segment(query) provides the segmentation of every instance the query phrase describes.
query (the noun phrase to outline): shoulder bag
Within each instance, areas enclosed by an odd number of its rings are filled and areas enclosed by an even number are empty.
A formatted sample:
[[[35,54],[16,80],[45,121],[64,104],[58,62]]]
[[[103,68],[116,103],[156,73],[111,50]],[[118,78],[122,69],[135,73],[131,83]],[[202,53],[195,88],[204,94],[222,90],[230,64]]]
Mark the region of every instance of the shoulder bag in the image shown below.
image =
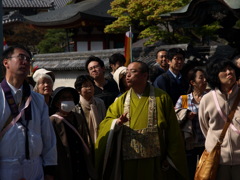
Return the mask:
[[[194,180],[215,180],[217,175],[218,165],[219,165],[221,149],[221,145],[225,136],[226,132],[228,128],[231,123],[232,119],[237,108],[237,106],[240,100],[240,90],[236,99],[235,101],[228,116],[222,131],[220,135],[219,140],[211,152],[207,152],[205,148],[204,152],[202,154],[196,169]]]

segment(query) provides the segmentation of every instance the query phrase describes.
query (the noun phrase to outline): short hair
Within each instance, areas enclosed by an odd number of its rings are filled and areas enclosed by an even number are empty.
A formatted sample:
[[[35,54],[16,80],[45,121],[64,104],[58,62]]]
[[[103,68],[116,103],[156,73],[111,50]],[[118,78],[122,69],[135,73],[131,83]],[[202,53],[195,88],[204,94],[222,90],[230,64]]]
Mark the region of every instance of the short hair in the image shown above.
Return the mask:
[[[54,82],[53,81],[53,80],[50,75],[46,74],[41,74],[38,79],[38,80],[35,85],[33,89],[34,90],[32,91],[39,92],[38,90],[39,80],[44,78],[48,79],[52,82],[52,86]]]
[[[206,75],[207,81],[211,89],[215,89],[216,88],[220,89],[221,87],[221,83],[219,79],[218,74],[222,71],[228,66],[232,67],[235,71],[236,78],[238,78],[238,69],[234,63],[228,59],[224,58],[218,58],[214,59],[207,64],[206,71]]]
[[[164,51],[169,52],[165,49],[159,49],[156,53],[156,60],[158,57],[158,53],[162,51]]]
[[[183,50],[180,48],[172,48],[167,51],[168,53],[167,52],[167,57],[171,62],[175,55],[176,56],[178,54],[184,55],[183,56],[185,59],[185,54],[184,50]]]
[[[101,67],[103,68],[104,66],[104,62],[98,57],[94,56],[90,56],[87,60],[85,64],[85,70],[86,68],[87,72],[90,72],[88,70],[88,66],[90,62],[94,61],[98,62]]]
[[[123,55],[120,53],[116,53],[112,54],[109,58],[109,64],[114,64],[114,65],[118,62],[119,62],[121,67],[122,66],[125,64],[126,60],[124,56],[125,55]]]
[[[82,86],[85,82],[92,82],[93,86],[94,85],[94,81],[92,77],[88,75],[81,75],[77,77],[75,82],[74,85],[74,86],[77,91],[81,90]]]
[[[152,65],[150,66],[149,67],[149,80],[152,84],[154,82],[157,77],[163,73],[163,72],[160,68],[160,67],[156,65]]]
[[[140,64],[140,72],[143,73],[147,73],[149,76],[149,69],[148,65],[144,62],[140,61],[134,61],[133,64],[135,62]]]
[[[7,59],[12,56],[12,53],[13,55],[15,49],[21,49],[25,51],[29,54],[30,58],[31,59],[32,59],[32,55],[30,51],[30,50],[25,47],[21,45],[13,45],[15,46],[11,46],[4,50],[2,54],[2,60]],[[2,63],[2,68],[4,76],[6,73],[6,69],[4,65]]]

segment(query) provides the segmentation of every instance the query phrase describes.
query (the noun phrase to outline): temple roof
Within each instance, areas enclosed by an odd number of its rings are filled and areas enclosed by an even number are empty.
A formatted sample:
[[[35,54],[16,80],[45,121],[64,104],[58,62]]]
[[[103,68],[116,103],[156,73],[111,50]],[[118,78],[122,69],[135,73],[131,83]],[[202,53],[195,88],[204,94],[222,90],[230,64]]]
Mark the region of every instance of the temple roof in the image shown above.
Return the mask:
[[[71,1],[72,0],[2,0],[3,8],[3,10],[10,10],[10,12],[9,12],[3,16],[3,18],[2,22],[4,25],[14,23],[21,22],[25,22],[26,20],[21,12],[19,12],[19,10],[24,9],[28,12],[30,12],[26,10],[31,9],[29,10],[36,9],[45,9],[46,11],[50,9],[56,9],[61,8],[67,5],[67,3]]]
[[[109,57],[114,53],[120,53],[124,54],[124,48],[119,49],[99,50],[94,51],[74,52],[57,53],[39,54],[34,55],[33,60],[33,67],[37,66],[40,68],[44,68],[50,70],[56,71],[69,70],[76,70],[85,71],[85,63],[88,57],[92,55],[96,56],[103,60],[106,68],[109,69]],[[193,47],[187,44],[174,44],[172,45],[167,45],[144,47],[137,47],[133,48],[133,57],[134,61],[142,61],[148,64],[152,64],[155,60],[156,56],[156,52],[160,49],[167,49],[179,47],[186,51],[186,63],[193,61],[198,62],[203,65],[209,57],[219,56],[228,58],[232,58],[235,52],[235,49],[229,46],[225,45],[216,45],[200,47]]]
[[[49,8],[51,7],[50,3],[45,2],[47,1],[39,0],[2,0],[2,5],[4,9],[9,8],[13,9],[14,8]]]
[[[108,14],[107,15],[107,10],[111,9],[110,8],[110,2],[113,0],[86,0],[75,4],[71,4],[66,6],[62,8],[47,12],[46,12],[31,16],[23,16],[26,20],[26,22],[34,25],[41,26],[58,26],[75,22],[81,18],[84,17],[90,17],[99,18],[112,19],[113,17]]]
[[[183,7],[175,11],[161,15],[161,19],[171,21],[175,24],[173,25],[190,26],[194,26],[208,24],[213,22],[217,20],[224,20],[228,21],[228,19],[233,19],[233,21],[240,18],[240,1],[238,0],[192,0],[190,3]]]
[[[57,9],[66,6],[67,3],[71,1],[72,0],[2,0],[2,5],[4,9],[10,8],[9,9],[27,8],[51,8],[53,4],[53,6]]]
[[[98,57],[103,60],[107,69],[109,69],[108,62],[108,58],[114,53],[124,53],[124,48],[119,48],[121,49],[100,50],[91,51],[77,52],[54,53],[42,54],[38,54],[34,55],[33,60],[33,67],[37,66],[40,68],[45,68],[49,70],[85,70],[85,63],[89,56],[93,55]]]
[[[19,22],[24,22],[25,20],[23,16],[24,15],[19,14],[17,11],[13,11],[11,12],[7,15],[4,15],[2,19],[2,24],[5,24]]]

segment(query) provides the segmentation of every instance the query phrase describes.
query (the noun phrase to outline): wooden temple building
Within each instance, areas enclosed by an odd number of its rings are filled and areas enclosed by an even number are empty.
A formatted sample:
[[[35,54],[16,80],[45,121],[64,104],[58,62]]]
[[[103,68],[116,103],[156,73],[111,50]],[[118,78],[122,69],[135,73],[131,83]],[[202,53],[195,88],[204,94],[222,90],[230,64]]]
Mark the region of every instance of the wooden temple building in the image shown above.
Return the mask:
[[[110,6],[111,0],[85,0],[46,12],[36,14],[31,16],[25,15],[23,17],[25,22],[41,28],[65,28],[74,33],[74,50],[77,52],[44,54],[36,54],[34,57],[33,66],[37,66],[41,68],[45,68],[54,72],[56,76],[55,87],[62,86],[73,86],[75,80],[78,75],[86,73],[84,66],[86,59],[91,55],[97,56],[104,60],[105,65],[108,71],[108,57],[116,52],[124,53],[123,45],[124,35],[103,34],[103,30],[106,25],[110,23],[115,19],[106,13]],[[155,55],[158,49],[163,48],[168,49],[174,47],[180,47],[187,51],[187,56],[186,63],[194,61],[202,65],[211,57],[219,55],[224,57],[231,58],[240,52],[237,47],[240,41],[239,30],[235,28],[235,24],[240,18],[240,0],[192,0],[188,5],[176,11],[161,15],[162,18],[170,22],[172,26],[182,26],[187,27],[200,26],[211,23],[218,20],[223,27],[219,30],[219,36],[227,40],[230,44],[218,45],[209,45],[193,47],[192,45],[186,44],[169,45],[157,44],[148,47],[140,46],[134,46],[133,51],[133,59],[143,61],[149,63],[155,60]]]

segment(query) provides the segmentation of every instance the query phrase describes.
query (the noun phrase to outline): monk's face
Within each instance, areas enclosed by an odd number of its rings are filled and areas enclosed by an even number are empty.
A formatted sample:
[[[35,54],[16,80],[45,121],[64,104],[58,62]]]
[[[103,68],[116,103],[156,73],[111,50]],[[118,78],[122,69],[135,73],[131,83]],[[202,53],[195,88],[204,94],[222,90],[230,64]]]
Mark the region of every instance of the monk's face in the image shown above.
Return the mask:
[[[129,64],[126,71],[126,82],[128,87],[137,87],[144,82],[147,81],[147,75],[148,77],[147,73],[142,73],[141,70],[141,64],[136,62],[132,62],[134,63]]]

